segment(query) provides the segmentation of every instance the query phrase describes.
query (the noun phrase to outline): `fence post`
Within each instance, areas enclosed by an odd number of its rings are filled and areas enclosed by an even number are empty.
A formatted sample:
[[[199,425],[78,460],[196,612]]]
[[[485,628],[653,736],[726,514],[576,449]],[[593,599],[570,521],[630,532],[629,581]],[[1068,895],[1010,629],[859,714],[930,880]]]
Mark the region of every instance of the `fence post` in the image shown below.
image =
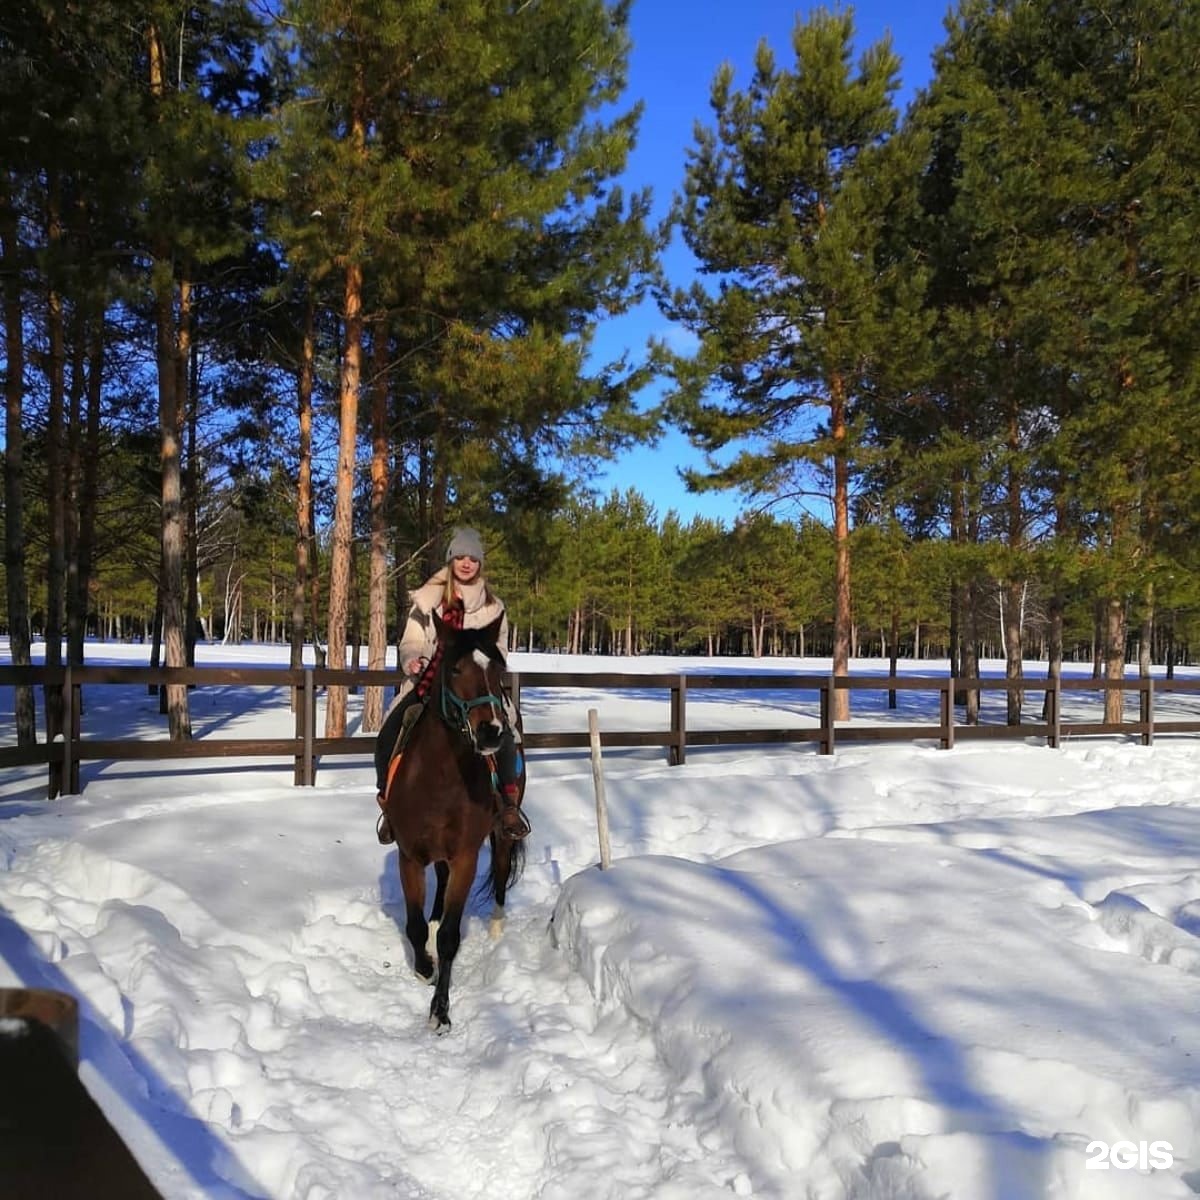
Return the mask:
[[[520,708],[520,699],[521,693],[520,676],[519,672],[509,672],[509,693],[514,707],[518,712]]]
[[[948,750],[954,748],[953,678],[948,677],[942,680],[939,696],[940,704],[941,732],[941,742],[942,748]]]
[[[834,703],[834,677],[831,673],[822,684],[819,692],[820,702],[820,725],[821,733],[819,741],[819,752],[826,755],[833,754],[835,748]]]
[[[683,765],[686,755],[686,675],[680,674],[671,690],[671,725],[672,741],[668,748],[668,765]]]
[[[1061,701],[1062,693],[1060,677],[1056,676],[1049,683],[1048,691],[1049,709],[1049,723],[1048,744],[1050,748],[1059,748],[1061,741]]]
[[[1142,736],[1142,744],[1148,746],[1153,744],[1154,730],[1153,726],[1154,718],[1154,682],[1152,677],[1148,676],[1141,680],[1140,695],[1140,718],[1144,725]]]
[[[605,785],[602,766],[601,747],[597,709],[588,709],[588,722],[591,760],[593,775],[601,869],[608,869],[611,863],[611,855]]]

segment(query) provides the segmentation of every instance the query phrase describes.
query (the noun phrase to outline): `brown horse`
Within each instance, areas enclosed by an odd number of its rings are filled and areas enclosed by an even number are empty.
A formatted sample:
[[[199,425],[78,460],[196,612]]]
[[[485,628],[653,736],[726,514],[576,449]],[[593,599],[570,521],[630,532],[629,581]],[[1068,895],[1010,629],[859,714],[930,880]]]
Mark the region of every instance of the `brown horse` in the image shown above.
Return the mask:
[[[429,1018],[430,1027],[440,1033],[449,1030],[448,1001],[452,964],[460,944],[462,916],[476,875],[478,855],[484,840],[491,837],[491,870],[479,889],[494,900],[490,929],[493,938],[500,935],[507,889],[518,880],[524,863],[524,843],[504,836],[496,822],[498,785],[493,759],[504,738],[513,736],[502,697],[501,676],[505,663],[497,644],[500,618],[483,629],[455,630],[434,615],[442,658],[422,712],[414,725],[386,789],[384,809],[399,851],[399,872],[406,905],[406,934],[413,948],[415,973],[435,987]],[[428,923],[425,916],[426,867],[435,865],[436,892]],[[436,930],[436,965],[427,945],[431,930]],[[524,762],[520,755],[519,790],[523,798],[525,783]]]

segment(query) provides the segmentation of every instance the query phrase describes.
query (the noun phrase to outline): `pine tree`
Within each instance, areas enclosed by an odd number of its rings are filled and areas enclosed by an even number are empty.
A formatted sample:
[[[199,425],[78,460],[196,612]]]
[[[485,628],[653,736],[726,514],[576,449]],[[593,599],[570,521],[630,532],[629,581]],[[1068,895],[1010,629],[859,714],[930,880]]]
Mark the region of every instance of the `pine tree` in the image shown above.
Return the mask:
[[[1194,354],[1178,336],[1180,312],[1194,314],[1196,266],[1191,238],[1180,239],[1186,195],[1195,191],[1198,157],[1195,72],[1188,64],[1198,22],[1194,7],[1165,0],[1138,0],[1114,14],[1087,4],[1036,3],[972,3],[961,7],[939,62],[932,103],[949,132],[950,221],[958,231],[959,269],[971,281],[946,328],[958,332],[957,374],[982,384],[980,400],[990,413],[996,452],[990,456],[1005,498],[1008,557],[998,567],[1013,588],[1030,564],[1016,535],[1030,519],[1052,520],[1061,535],[1069,518],[1077,541],[1096,544],[1102,571],[1109,678],[1123,675],[1129,597],[1146,594],[1164,509],[1175,509],[1189,489],[1175,438],[1195,421]],[[1122,699],[1108,693],[1106,717],[1118,721]]]
[[[628,202],[606,182],[623,168],[637,113],[603,124],[591,119],[602,106],[616,100],[624,81],[626,7],[593,0],[550,0],[533,8],[484,0],[433,6],[414,0],[382,0],[365,8],[327,0],[296,0],[285,13],[296,33],[297,96],[280,114],[278,161],[311,202],[308,219],[295,219],[285,234],[285,255],[311,274],[335,269],[343,278],[339,476],[331,570],[329,652],[336,665],[343,646],[360,381],[367,325],[384,331],[397,349],[385,357],[395,423],[391,438],[413,452],[407,468],[417,483],[415,542],[436,558],[453,508],[463,517],[508,506],[540,491],[529,467],[541,467],[548,453],[585,443],[602,448],[635,427],[632,375],[586,377],[586,343],[595,315],[627,306],[653,264],[654,240],[645,232],[646,197]],[[345,711],[332,692],[326,729],[340,733]]]
[[[715,129],[698,129],[676,218],[704,273],[720,278],[715,295],[699,284],[674,296],[665,309],[701,338],[695,359],[675,362],[675,408],[695,443],[709,453],[745,438],[752,444],[728,463],[690,481],[696,486],[734,486],[769,500],[800,496],[808,487],[809,467],[830,468],[836,550],[834,671],[847,673],[851,638],[849,495],[854,443],[850,412],[887,355],[904,358],[897,332],[908,324],[900,315],[915,309],[914,278],[887,257],[880,237],[902,173],[885,150],[897,122],[892,100],[899,64],[886,40],[869,49],[851,71],[852,17],[818,11],[809,22],[798,22],[793,34],[794,68],[780,70],[765,42],[758,49],[753,79],[745,92],[734,91],[731,68],[721,69],[712,88]],[[838,692],[838,717],[848,716],[848,692]]]

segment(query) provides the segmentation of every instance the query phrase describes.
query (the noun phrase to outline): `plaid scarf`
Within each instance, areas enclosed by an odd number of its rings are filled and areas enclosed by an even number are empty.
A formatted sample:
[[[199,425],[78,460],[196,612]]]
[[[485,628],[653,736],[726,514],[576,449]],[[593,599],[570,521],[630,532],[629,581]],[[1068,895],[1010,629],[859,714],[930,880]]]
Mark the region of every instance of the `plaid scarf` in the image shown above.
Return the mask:
[[[427,696],[441,663],[444,650],[444,642],[439,638],[438,642],[427,666],[416,684],[415,693],[422,702]],[[455,630],[462,630],[464,620],[464,607],[461,597],[456,597],[452,603],[444,608],[442,615],[443,625]]]

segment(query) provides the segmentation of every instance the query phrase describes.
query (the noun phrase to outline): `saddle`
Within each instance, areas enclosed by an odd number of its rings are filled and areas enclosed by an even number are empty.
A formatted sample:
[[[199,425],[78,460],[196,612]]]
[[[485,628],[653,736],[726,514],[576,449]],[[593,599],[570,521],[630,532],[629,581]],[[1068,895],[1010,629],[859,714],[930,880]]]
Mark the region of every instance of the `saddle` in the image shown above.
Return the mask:
[[[410,739],[412,730],[425,708],[425,701],[421,698],[414,698],[404,710],[395,743],[390,754],[384,790],[377,798],[382,810],[385,797],[390,789],[392,781],[402,759],[402,754]],[[386,812],[381,811],[377,820],[376,834],[378,842],[382,845],[392,844],[395,840],[386,816]]]

